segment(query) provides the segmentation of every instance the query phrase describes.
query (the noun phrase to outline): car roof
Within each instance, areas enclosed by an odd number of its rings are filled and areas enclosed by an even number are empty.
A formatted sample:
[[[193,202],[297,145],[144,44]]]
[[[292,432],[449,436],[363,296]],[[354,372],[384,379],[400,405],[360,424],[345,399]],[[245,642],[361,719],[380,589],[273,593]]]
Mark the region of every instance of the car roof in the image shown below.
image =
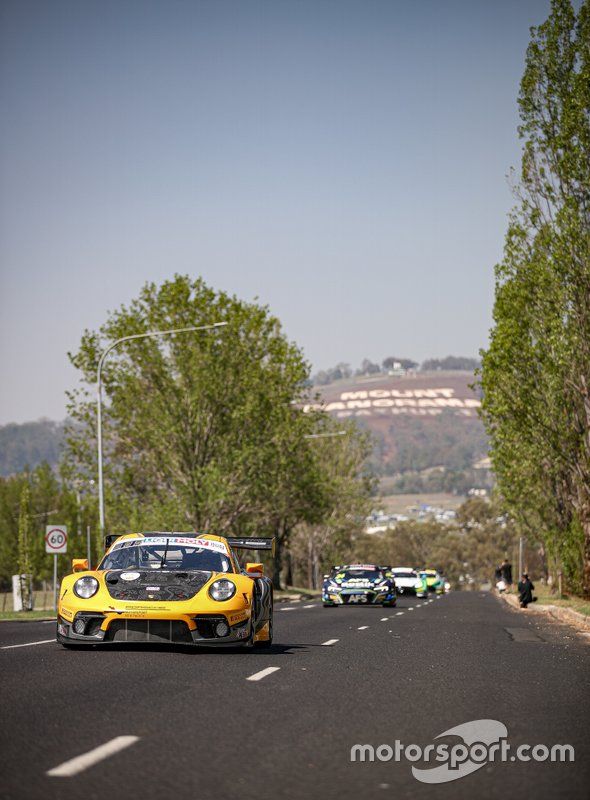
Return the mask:
[[[135,539],[139,541],[145,538],[158,537],[168,537],[191,538],[207,539],[217,541],[221,541],[227,543],[225,537],[207,533],[203,533],[196,531],[183,532],[167,531],[146,531],[142,532],[135,532],[123,534],[113,539],[108,549],[116,543],[127,540],[133,540]]]

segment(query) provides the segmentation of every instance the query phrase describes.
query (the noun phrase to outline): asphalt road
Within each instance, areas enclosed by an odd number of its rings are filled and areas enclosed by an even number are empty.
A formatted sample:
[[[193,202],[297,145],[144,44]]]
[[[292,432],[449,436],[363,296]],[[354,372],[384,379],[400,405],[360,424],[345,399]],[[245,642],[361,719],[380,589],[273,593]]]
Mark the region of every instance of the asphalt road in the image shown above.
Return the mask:
[[[515,612],[489,594],[453,593],[429,602],[402,597],[397,609],[362,607],[323,609],[318,602],[276,605],[275,642],[271,650],[227,651],[168,649],[148,646],[69,651],[52,642],[54,625],[42,623],[0,623],[1,725],[0,796],[11,800],[65,798],[69,800],[172,797],[195,800],[225,800],[275,797],[291,799],[340,798],[482,798],[588,798],[590,783],[589,691],[590,640],[567,627],[526,612]],[[350,748],[357,743],[394,746],[394,741],[425,746],[450,727],[478,719],[495,719],[507,726],[509,744],[572,744],[575,749],[575,763],[488,763],[474,773],[448,783],[429,786],[414,779],[408,760],[350,763]],[[49,776],[47,772],[114,739],[114,750],[123,736],[137,737],[135,742],[70,776]]]

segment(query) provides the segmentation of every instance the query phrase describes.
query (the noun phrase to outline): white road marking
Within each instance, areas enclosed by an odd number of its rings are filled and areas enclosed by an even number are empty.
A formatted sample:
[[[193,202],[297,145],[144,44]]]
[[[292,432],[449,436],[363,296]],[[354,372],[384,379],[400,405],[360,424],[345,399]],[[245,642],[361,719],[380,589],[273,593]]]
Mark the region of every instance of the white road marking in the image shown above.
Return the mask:
[[[400,611],[396,613],[396,617],[397,616],[403,615],[404,612],[402,611]]]
[[[358,630],[364,630],[369,628],[369,626],[362,626],[358,627]]]
[[[383,617],[385,618],[381,618],[380,621],[387,621],[388,619],[388,617]]]
[[[340,640],[338,639],[330,639],[323,643],[322,642],[322,646],[331,646],[338,642]]]
[[[410,607],[409,606],[408,611],[413,611],[414,609],[414,607]]]
[[[56,624],[56,620],[54,619],[50,619],[52,620],[45,620],[41,621],[41,624]]]
[[[258,681],[275,672],[281,668],[279,667],[268,667],[246,678],[246,680],[251,681]]]
[[[55,643],[57,639],[53,638],[49,640],[44,640],[26,643],[4,646],[0,647],[0,649],[10,649],[24,647],[44,644],[52,642]]]
[[[304,609],[308,609],[316,607],[315,606],[315,604],[310,604],[303,606]]]
[[[63,763],[47,772],[46,775],[54,777],[71,777],[85,770],[108,757],[130,746],[139,740],[139,737],[132,735],[126,736],[119,736],[100,746],[88,752]]]
[[[281,611],[286,611],[284,612],[291,611],[296,610],[296,609],[292,607],[289,607],[285,608],[278,609]]]

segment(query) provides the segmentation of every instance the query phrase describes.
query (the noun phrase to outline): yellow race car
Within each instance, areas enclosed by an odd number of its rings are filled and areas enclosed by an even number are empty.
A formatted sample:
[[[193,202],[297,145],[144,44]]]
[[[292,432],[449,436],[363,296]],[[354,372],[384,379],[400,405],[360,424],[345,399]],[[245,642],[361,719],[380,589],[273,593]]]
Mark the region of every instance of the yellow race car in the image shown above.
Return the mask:
[[[262,538],[233,539],[209,534],[162,532],[147,532],[105,537],[106,553],[96,569],[89,571],[86,559],[73,559],[73,573],[63,579],[60,586],[57,623],[57,641],[65,647],[114,643],[153,643],[197,645],[271,646],[273,632],[273,598],[272,583],[263,573],[263,564],[248,562],[242,570],[234,550],[273,550],[273,540]]]

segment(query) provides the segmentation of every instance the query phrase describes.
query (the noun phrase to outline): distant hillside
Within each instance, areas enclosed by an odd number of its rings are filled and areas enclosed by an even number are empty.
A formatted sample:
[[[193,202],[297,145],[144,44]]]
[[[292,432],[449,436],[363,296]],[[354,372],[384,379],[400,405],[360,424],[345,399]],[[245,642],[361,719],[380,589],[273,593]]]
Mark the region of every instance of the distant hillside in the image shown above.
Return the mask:
[[[428,492],[449,491],[463,494],[472,488],[490,488],[491,478],[485,459],[487,455],[487,438],[478,414],[480,399],[470,386],[474,379],[473,372],[456,370],[408,371],[397,375],[375,374],[342,379],[318,388],[322,399],[321,406],[337,418],[354,418],[373,433],[377,443],[373,461],[375,470],[381,475],[390,477],[387,484],[393,492]]]
[[[357,369],[352,369],[349,363],[341,362],[334,367],[319,371],[311,377],[311,384],[317,386],[325,386],[340,380],[346,380],[356,377],[368,377],[380,374],[385,375],[405,375],[409,373],[441,371],[460,371],[473,373],[480,365],[480,361],[474,358],[459,356],[450,356],[440,359],[427,359],[419,366],[418,362],[404,357],[388,356],[379,364],[365,358]]]
[[[63,441],[64,429],[64,424],[45,419],[37,421],[20,424],[11,424],[0,426],[0,475],[5,476],[13,474],[22,470],[26,467],[33,468],[44,460],[54,467],[58,462]]]

